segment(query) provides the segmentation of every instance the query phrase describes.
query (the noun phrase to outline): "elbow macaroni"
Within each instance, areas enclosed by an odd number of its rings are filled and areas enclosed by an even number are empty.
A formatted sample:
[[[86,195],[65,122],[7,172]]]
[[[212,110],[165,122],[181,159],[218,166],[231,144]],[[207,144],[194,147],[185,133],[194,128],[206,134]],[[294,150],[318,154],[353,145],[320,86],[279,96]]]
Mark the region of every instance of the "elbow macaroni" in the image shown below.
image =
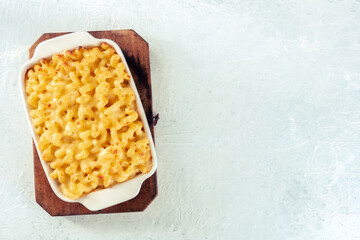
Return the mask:
[[[38,139],[38,147],[42,154],[42,159],[47,162],[53,170],[50,176],[58,180],[60,189],[64,195],[71,199],[76,199],[96,189],[108,187],[115,183],[125,182],[140,173],[148,173],[152,167],[151,154],[149,142],[143,128],[143,124],[136,109],[135,95],[129,84],[130,76],[126,71],[125,66],[120,57],[111,46],[102,42],[101,46],[85,49],[80,47],[71,51],[66,51],[62,54],[57,54],[48,59],[43,59],[26,73],[25,88],[30,109],[30,114]]]

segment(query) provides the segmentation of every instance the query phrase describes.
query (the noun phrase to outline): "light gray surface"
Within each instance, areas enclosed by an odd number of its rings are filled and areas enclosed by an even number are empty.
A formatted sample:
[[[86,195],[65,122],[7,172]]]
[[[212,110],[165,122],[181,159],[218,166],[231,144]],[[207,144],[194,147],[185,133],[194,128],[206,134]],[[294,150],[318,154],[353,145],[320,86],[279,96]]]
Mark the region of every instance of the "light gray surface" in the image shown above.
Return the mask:
[[[0,2],[0,123],[0,177],[0,239],[259,239],[360,239],[360,6],[360,1],[196,1],[117,1],[16,1],[6,0]],[[159,196],[144,213],[52,218],[34,202],[31,137],[20,100],[17,72],[28,57],[28,47],[44,32],[122,29],[133,28],[148,41],[150,47],[154,108],[161,118],[155,129],[159,164],[158,170]]]

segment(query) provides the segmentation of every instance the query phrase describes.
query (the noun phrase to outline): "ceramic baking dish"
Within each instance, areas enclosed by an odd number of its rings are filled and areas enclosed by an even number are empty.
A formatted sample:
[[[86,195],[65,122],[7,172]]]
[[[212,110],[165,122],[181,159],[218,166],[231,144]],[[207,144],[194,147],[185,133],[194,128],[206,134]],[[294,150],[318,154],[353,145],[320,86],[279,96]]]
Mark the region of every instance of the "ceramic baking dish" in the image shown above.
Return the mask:
[[[157,158],[154,144],[147,119],[135,84],[126,60],[119,46],[114,41],[107,39],[98,39],[86,32],[75,32],[48,40],[41,43],[36,47],[33,57],[22,66],[19,75],[21,94],[25,108],[27,118],[40,160],[51,187],[56,195],[62,200],[68,202],[75,202],[80,203],[90,210],[93,211],[99,210],[124,202],[133,198],[139,193],[142,183],[156,171],[157,165]],[[42,155],[37,146],[39,138],[36,134],[29,115],[29,107],[26,101],[25,84],[25,75],[28,69],[35,65],[37,63],[43,58],[48,58],[57,53],[61,53],[65,50],[71,50],[80,46],[85,47],[91,47],[98,46],[103,42],[105,42],[112,46],[123,61],[127,71],[131,75],[130,85],[134,91],[136,99],[137,108],[146,133],[150,143],[153,167],[149,173],[138,175],[132,179],[122,183],[118,183],[108,188],[94,191],[89,193],[78,199],[74,200],[70,199],[63,195],[58,186],[57,180],[50,178],[51,169],[46,162],[42,160]]]

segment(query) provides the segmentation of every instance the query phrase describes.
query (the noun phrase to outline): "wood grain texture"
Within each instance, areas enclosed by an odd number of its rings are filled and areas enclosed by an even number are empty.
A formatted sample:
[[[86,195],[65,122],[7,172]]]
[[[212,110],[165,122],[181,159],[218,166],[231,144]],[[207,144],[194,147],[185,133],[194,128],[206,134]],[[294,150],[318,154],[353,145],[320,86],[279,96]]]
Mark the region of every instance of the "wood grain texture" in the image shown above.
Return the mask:
[[[136,212],[145,210],[150,203],[154,200],[157,195],[158,190],[157,185],[157,177],[156,172],[144,182],[139,193],[135,198],[120,204],[98,211],[90,211],[82,205],[78,203],[68,203],[61,200],[54,194],[48,182],[40,161],[35,145],[33,144],[34,166],[35,196],[37,203],[52,216],[78,215],[89,214],[109,213]],[[151,80],[150,69],[149,48],[147,42],[142,38],[133,30],[113,30],[111,31],[93,31],[88,33],[97,38],[111,39],[119,45],[123,52],[128,64],[138,90],[147,118],[154,141],[154,129],[152,105]],[[36,46],[43,41],[59,36],[63,35],[68,33],[45,33],[29,48],[29,59],[33,56]]]

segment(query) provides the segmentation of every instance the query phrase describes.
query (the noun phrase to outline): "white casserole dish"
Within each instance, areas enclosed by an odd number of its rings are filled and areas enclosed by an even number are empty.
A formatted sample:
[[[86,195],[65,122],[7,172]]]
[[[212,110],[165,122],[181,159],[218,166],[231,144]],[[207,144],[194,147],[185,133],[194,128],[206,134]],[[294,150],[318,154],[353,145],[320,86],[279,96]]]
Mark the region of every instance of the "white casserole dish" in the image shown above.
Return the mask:
[[[137,89],[125,58],[119,46],[114,41],[107,39],[99,39],[95,38],[87,32],[76,32],[61,36],[42,42],[36,48],[33,57],[23,65],[20,71],[19,76],[20,85],[22,97],[26,112],[27,118],[36,147],[44,170],[51,187],[56,195],[62,200],[68,202],[77,202],[82,204],[88,209],[92,211],[100,210],[126,201],[132,199],[139,193],[142,183],[154,173],[157,167],[157,158],[153,140],[145,113]],[[77,48],[78,46],[87,47],[99,46],[102,42],[106,42],[113,47],[124,63],[127,71],[131,75],[130,85],[134,91],[136,99],[137,108],[146,133],[150,143],[153,167],[149,173],[138,175],[132,179],[122,183],[118,183],[108,188],[94,191],[78,199],[74,200],[67,198],[59,189],[57,181],[50,177],[51,169],[48,163],[42,160],[41,152],[37,149],[39,137],[35,134],[35,130],[31,121],[29,114],[29,107],[26,100],[25,85],[25,75],[28,69],[35,65],[37,63],[43,58],[48,58],[58,53],[61,53],[65,50],[71,50]]]

